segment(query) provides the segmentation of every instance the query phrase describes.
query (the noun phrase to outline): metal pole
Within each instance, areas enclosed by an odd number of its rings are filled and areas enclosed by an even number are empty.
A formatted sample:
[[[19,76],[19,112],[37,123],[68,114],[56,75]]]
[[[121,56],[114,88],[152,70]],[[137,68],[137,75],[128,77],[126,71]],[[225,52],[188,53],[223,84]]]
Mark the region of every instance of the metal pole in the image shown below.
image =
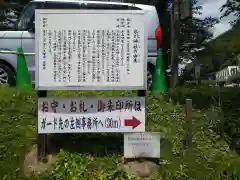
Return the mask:
[[[0,53],[7,54],[14,54],[19,55],[32,56],[36,54],[34,53],[24,53],[15,51],[1,50],[0,49]]]

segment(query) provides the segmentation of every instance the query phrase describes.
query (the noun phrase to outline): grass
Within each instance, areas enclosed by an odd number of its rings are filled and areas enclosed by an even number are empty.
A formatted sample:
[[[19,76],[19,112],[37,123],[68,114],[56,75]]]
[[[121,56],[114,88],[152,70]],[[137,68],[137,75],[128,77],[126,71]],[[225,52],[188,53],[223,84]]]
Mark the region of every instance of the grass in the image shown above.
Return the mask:
[[[240,161],[239,156],[234,152],[229,149],[228,144],[217,135],[214,130],[219,118],[219,109],[213,108],[206,111],[193,111],[193,139],[194,147],[190,150],[184,149],[183,142],[185,133],[184,128],[184,112],[182,106],[159,100],[148,94],[147,119],[147,131],[161,132],[165,134],[166,138],[162,141],[161,154],[161,165],[159,172],[158,180],[183,179],[194,179],[213,180],[220,179],[220,176],[224,170],[231,172],[233,166],[236,167]],[[127,180],[136,179],[123,172],[120,168],[120,163],[122,159],[123,149],[123,139],[121,134],[88,134],[58,135],[52,136],[51,144],[58,150],[61,149],[57,157],[57,165],[51,170],[42,176],[28,178],[28,180],[48,180],[55,179],[62,180],[107,179],[118,179]],[[0,89],[0,178],[8,180],[20,179],[25,179],[22,172],[22,165],[24,157],[26,153],[35,141],[36,103],[36,92],[20,93],[14,89],[4,87]],[[131,95],[136,92],[123,91],[91,92],[56,91],[48,94],[53,96],[106,95],[112,96],[124,95]]]
[[[21,173],[21,164],[23,161],[24,155],[31,145],[35,140],[35,124],[36,119],[34,110],[35,98],[32,93],[28,95],[17,93],[14,89],[6,88],[0,88],[0,150],[0,176],[4,179],[17,179]]]

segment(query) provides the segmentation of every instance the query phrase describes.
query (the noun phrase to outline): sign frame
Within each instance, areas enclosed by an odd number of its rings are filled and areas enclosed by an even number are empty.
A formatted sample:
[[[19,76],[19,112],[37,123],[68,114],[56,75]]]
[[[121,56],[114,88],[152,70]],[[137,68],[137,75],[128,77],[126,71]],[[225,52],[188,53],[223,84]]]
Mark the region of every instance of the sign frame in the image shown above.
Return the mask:
[[[147,71],[148,57],[148,32],[146,24],[144,27],[144,40],[145,38],[144,45],[144,53],[143,72],[142,76],[143,80],[143,86],[93,86],[95,85],[89,86],[53,86],[49,87],[45,86],[40,86],[39,83],[39,52],[38,53],[39,47],[39,43],[38,38],[35,38],[35,68],[36,66],[35,73],[35,89],[40,90],[114,90],[146,90],[147,88]],[[116,14],[116,10],[63,10],[56,10],[40,9],[36,9],[35,12],[35,37],[39,37],[38,36],[40,29],[40,24],[36,22],[40,22],[40,14],[93,14],[91,13],[98,14]],[[117,10],[118,14],[141,14],[143,17],[144,25],[146,21],[146,16],[143,10]]]
[[[38,99],[37,124],[38,129],[37,130],[38,134],[45,134],[58,133],[62,134],[67,133],[126,133],[141,132],[145,132],[146,128],[146,98],[139,96],[106,96],[108,97],[100,96],[92,96],[90,97],[85,96],[81,97],[46,97]],[[127,102],[128,100],[137,101],[141,102],[141,108],[143,108],[141,112],[134,110],[132,112],[128,111],[117,111],[107,112],[109,111],[101,112],[97,112],[98,106],[97,101],[100,100],[107,101],[112,100],[117,102],[118,98],[119,99],[124,102]],[[85,124],[85,128],[77,130],[75,128],[71,131],[69,130],[70,124],[70,119],[74,117],[74,127],[75,127],[76,119],[80,119],[80,116],[86,117],[84,121],[86,124],[89,117],[91,117],[91,123],[92,121],[92,117],[96,116],[98,119],[100,116],[100,121],[103,123],[101,127],[96,127],[96,131],[94,128],[87,129],[87,125]],[[66,131],[57,129],[58,130],[51,129],[44,131],[44,130],[40,132],[39,128],[41,124],[40,120],[47,117],[48,115],[51,120],[51,127],[55,123],[53,119],[61,117],[63,124],[65,119],[68,119],[68,126]],[[58,113],[58,112],[54,113],[52,109],[44,115],[44,112],[39,113],[41,110],[41,104],[45,99],[47,103],[53,100],[60,102],[64,102],[64,109],[59,103],[59,109],[64,111]],[[84,105],[89,104],[88,108],[91,110],[87,112],[70,112],[70,106],[69,102],[72,100],[78,102],[83,102],[90,101]],[[114,118],[114,123],[116,120],[120,128],[113,128],[105,127],[107,118],[106,117]],[[46,118],[45,126],[49,123]],[[95,101],[97,106],[93,106]],[[80,106],[76,104],[76,108]],[[60,125],[56,121],[57,126]],[[131,109],[134,109],[133,105]]]

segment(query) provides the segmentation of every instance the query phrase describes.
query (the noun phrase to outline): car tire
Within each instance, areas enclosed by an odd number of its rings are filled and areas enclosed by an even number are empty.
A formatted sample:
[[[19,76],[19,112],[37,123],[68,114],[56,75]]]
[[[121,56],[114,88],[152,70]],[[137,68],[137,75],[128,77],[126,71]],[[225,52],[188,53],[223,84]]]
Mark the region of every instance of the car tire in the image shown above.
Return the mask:
[[[0,85],[15,85],[15,74],[8,65],[4,64],[1,64],[0,62]]]

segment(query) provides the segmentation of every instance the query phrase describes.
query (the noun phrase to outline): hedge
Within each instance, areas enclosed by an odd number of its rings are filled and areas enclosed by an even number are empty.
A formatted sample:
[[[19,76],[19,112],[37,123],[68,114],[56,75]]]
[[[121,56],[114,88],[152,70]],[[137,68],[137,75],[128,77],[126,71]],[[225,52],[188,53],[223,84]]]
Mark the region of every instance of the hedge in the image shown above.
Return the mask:
[[[220,118],[223,123],[222,125],[223,131],[227,132],[235,143],[231,145],[235,148],[240,150],[240,122],[240,88],[232,88],[226,87],[222,88],[215,86],[209,86],[205,85],[197,86],[196,85],[191,87],[179,87],[175,89],[171,89],[165,97],[166,100],[170,100],[175,103],[184,104],[186,98],[192,99],[194,108],[204,110],[206,110],[212,107],[218,107],[221,109],[221,113]]]

